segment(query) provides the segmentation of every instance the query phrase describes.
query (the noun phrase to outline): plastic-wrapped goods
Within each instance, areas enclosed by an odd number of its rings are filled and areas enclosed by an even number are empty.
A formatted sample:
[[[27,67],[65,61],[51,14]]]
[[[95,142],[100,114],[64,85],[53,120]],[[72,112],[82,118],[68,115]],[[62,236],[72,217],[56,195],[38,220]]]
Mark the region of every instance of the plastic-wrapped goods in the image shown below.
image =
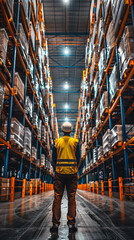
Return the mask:
[[[33,114],[33,126],[37,128],[35,129],[38,129],[38,117],[35,111]]]
[[[91,112],[93,110],[94,102],[94,100],[91,100]]]
[[[88,131],[88,143],[91,143],[92,141],[92,128],[90,127]]]
[[[98,128],[100,124],[100,105],[98,105],[96,109],[96,128]]]
[[[101,54],[100,52],[100,57],[98,66],[99,72],[99,83],[100,85],[103,78],[103,76],[104,70],[105,70],[107,66],[106,65],[105,50],[106,49],[102,49]]]
[[[98,51],[100,52],[102,42],[104,34],[104,22],[102,17],[99,22],[98,33]]]
[[[27,117],[32,118],[32,116],[33,106],[31,101],[29,97],[30,96],[26,96],[25,107],[25,113],[29,116]]]
[[[23,51],[26,55],[27,57],[28,51],[28,40],[25,33],[22,23],[19,23],[18,32],[18,39],[21,45],[21,47]]]
[[[49,171],[50,169],[50,162],[46,157],[45,164],[46,167]]]
[[[97,71],[96,74],[94,81],[94,96],[95,100],[98,94],[99,88],[99,74]]]
[[[108,10],[111,4],[111,0],[103,0],[104,7],[105,13],[105,20],[107,17]]]
[[[95,136],[97,132],[97,131],[96,127],[93,127],[92,132],[92,137],[96,137]]]
[[[29,0],[21,0],[23,5],[23,7],[25,14],[27,20],[28,20],[28,16],[29,6]]]
[[[101,4],[101,0],[97,0],[96,13],[96,20],[97,22],[100,14],[100,12],[101,8],[100,10]]]
[[[16,71],[14,78],[14,91],[15,93],[19,98],[23,103],[24,101],[24,84],[21,79],[18,73]]]
[[[10,141],[12,145],[16,145],[21,148],[23,148],[24,140],[24,127],[16,118],[12,118],[11,121],[10,139]],[[4,126],[4,133],[8,132],[7,131],[7,121],[6,119]]]
[[[42,128],[42,120],[39,120],[38,125],[38,135],[39,139],[41,139],[41,135],[42,131],[41,132]]]
[[[86,153],[86,144],[85,143],[81,145],[81,156],[84,157]]]
[[[122,142],[123,140],[122,129],[122,125],[116,125],[112,128],[111,133],[111,145],[112,147],[118,143],[118,142]],[[133,136],[134,138],[134,125],[130,125],[126,124],[125,126],[126,130],[126,139],[127,141],[131,139]]]
[[[105,91],[102,96],[100,102],[100,118],[102,118],[102,116],[107,110],[108,112],[108,93],[109,92]]]
[[[3,28],[1,29],[0,30],[0,57],[3,61],[4,65],[6,62],[6,56],[7,52],[8,40],[8,36],[4,28]]]
[[[93,45],[91,40],[90,39],[89,46],[89,52],[88,65],[90,65],[92,60],[93,49]]]
[[[33,146],[32,145],[32,150],[31,159],[35,161],[37,160],[37,149]]]
[[[118,83],[118,78],[117,65],[114,65],[112,72],[109,78],[109,89],[110,97],[110,101],[111,103],[113,99],[117,92],[119,88]]]
[[[32,22],[30,22],[30,28],[29,32],[30,30],[30,35],[32,43],[33,50],[35,51],[35,43],[36,37],[34,28]]]
[[[92,63],[90,71],[90,86],[93,81],[93,78],[96,65],[98,62],[98,44],[95,44],[94,46],[94,50],[92,59]]]
[[[97,26],[97,22],[95,21],[93,32],[92,39],[91,40],[94,47],[94,45],[96,37]]]
[[[47,131],[46,126],[42,125],[42,142],[46,143],[47,141]]]
[[[6,0],[6,2],[9,8],[10,12],[13,18],[14,3],[14,0]]]
[[[42,111],[43,101],[43,100],[41,92],[39,92],[39,105]]]
[[[36,94],[39,99],[39,84],[38,79],[39,78],[35,77],[35,84],[34,85]]]
[[[0,118],[1,116],[3,107],[4,99],[5,90],[4,86],[0,81]]]
[[[36,1],[37,0],[32,0],[34,10],[35,16],[36,17],[37,6]]]
[[[31,132],[29,128],[25,127],[24,136],[24,150],[23,151],[24,155],[31,156]]]
[[[34,85],[33,73],[33,68],[34,70],[33,65],[33,63],[31,59],[30,55],[28,55],[28,67],[30,74],[32,78],[32,82]]]
[[[113,21],[111,21],[109,25],[108,30],[106,35],[107,49],[107,59],[109,59],[110,54],[114,46],[115,40],[115,36],[113,24]]]
[[[98,160],[98,158],[97,147],[93,149],[93,164],[95,164]]]
[[[101,145],[98,149],[98,160],[101,160],[103,157],[103,147]]]
[[[102,140],[103,142],[103,150],[104,154],[108,153],[111,149],[111,133],[110,129],[108,129],[103,136]]]
[[[91,2],[90,13],[90,24],[94,23],[93,22],[94,10],[94,5],[96,2],[96,0],[92,0]]]
[[[41,166],[43,166],[44,168],[45,164],[45,154],[41,154]]]
[[[119,51],[120,59],[120,65],[121,75],[122,77],[124,73],[128,67],[129,62],[134,59],[134,41],[133,26],[126,26],[124,31],[123,36],[120,43],[118,51]]]

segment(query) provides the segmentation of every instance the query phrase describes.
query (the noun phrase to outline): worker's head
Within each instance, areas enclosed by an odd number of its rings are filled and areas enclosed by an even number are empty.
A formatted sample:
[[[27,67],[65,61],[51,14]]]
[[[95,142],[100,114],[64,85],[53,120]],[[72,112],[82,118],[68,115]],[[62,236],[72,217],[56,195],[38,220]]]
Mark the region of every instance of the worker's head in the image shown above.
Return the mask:
[[[73,127],[71,123],[70,122],[67,122],[63,123],[63,124],[61,128],[62,132],[65,134],[70,134],[72,131]]]

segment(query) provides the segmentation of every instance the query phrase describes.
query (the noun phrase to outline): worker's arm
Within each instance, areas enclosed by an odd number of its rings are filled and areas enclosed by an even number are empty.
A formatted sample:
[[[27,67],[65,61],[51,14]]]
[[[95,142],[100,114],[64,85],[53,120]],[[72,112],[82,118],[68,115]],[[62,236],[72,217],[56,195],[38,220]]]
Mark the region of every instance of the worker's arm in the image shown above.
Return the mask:
[[[53,165],[55,171],[55,168],[57,160],[57,150],[55,146],[55,143],[53,146],[52,155],[52,159],[55,165],[54,167]]]
[[[77,166],[79,163],[81,158],[81,154],[80,143],[78,142],[76,150],[76,154]]]

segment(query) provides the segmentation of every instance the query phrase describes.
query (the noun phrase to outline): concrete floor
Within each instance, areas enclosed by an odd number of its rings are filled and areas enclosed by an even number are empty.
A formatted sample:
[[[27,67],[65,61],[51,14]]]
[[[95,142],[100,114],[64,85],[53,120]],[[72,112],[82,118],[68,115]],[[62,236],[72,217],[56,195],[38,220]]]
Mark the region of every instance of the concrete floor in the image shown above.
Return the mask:
[[[67,202],[67,197],[65,192],[62,202],[62,211],[61,224],[59,228],[59,237],[55,235],[51,236],[49,229],[51,225],[52,211],[53,191],[30,197],[26,197],[25,199],[19,199],[12,203],[9,202],[5,203],[0,203],[0,240],[33,240],[37,239],[42,240],[52,239],[65,240],[63,239],[90,240],[94,239],[97,240],[106,240],[104,239],[113,240],[119,240],[117,239],[126,240],[134,239],[134,202],[121,202],[116,199],[109,199],[108,197],[95,194],[83,191],[78,190],[76,198],[77,200],[77,211],[76,224],[78,228],[78,232],[74,235],[68,235],[68,228],[66,224]]]

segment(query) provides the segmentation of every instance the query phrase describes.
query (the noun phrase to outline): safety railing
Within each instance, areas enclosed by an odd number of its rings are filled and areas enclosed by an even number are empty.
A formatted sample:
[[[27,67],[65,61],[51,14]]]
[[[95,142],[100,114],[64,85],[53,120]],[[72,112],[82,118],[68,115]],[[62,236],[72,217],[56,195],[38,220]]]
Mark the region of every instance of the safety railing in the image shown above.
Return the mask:
[[[115,197],[120,199],[120,201],[127,200],[134,200],[134,177],[126,178],[119,177],[119,178],[115,180],[109,179],[106,181],[101,180],[101,182],[95,181],[97,182],[90,182],[86,184],[79,184],[78,187],[79,190],[89,191],[90,192],[103,195],[103,196],[105,195],[109,196],[109,198]]]

